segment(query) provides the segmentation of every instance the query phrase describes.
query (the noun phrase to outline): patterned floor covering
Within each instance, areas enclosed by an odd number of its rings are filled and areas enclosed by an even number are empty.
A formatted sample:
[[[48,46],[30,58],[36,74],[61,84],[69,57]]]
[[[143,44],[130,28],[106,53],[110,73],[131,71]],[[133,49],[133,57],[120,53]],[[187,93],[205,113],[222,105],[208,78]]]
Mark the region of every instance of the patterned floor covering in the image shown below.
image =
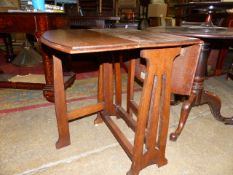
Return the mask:
[[[0,92],[0,113],[6,113],[19,111],[24,110],[41,107],[45,107],[53,104],[49,102],[43,97],[43,95],[42,91],[38,90],[32,90],[12,89],[1,89]],[[77,79],[75,82],[71,87],[67,89],[66,95],[67,99],[67,102],[70,102],[79,100],[95,98],[97,93],[97,77],[95,76],[96,77],[92,77]],[[41,75],[29,75],[23,77],[19,76],[10,78],[14,81],[18,80],[22,81],[30,79],[30,81],[37,82],[42,82],[45,76]],[[126,76],[123,77],[123,82],[126,82]],[[123,90],[126,90],[125,83],[124,84]]]
[[[125,175],[131,165],[130,160],[120,147],[114,137],[106,126],[102,124],[94,126],[93,122],[97,115],[92,115],[81,119],[70,122],[71,145],[59,150],[55,149],[55,143],[58,137],[56,120],[54,106],[32,109],[18,112],[4,113],[0,113],[0,175]],[[232,175],[233,169],[233,141],[231,135],[233,128],[231,125],[225,125],[215,120],[206,104],[192,109],[186,125],[183,132],[177,142],[168,141],[167,146],[166,157],[168,160],[168,164],[160,168],[153,166],[148,167],[139,174],[142,175]],[[208,79],[205,84],[206,89],[218,95],[222,101],[221,114],[227,117],[232,116],[233,108],[233,81],[226,81],[223,76]],[[171,106],[169,126],[169,133],[175,129],[179,120],[181,105]],[[95,103],[95,99],[86,99],[84,100],[78,100],[68,104],[68,108],[71,109]],[[134,134],[122,120],[114,119],[129,140],[133,140]],[[88,79],[82,82],[78,80],[74,86],[68,90],[67,95],[68,99],[72,91],[77,92],[74,88],[78,88],[85,83],[97,80]],[[83,94],[91,95],[91,91],[96,92],[96,87],[87,84],[86,87],[81,89]],[[124,93],[123,98],[123,105],[127,101]],[[136,93],[140,95],[140,91]]]

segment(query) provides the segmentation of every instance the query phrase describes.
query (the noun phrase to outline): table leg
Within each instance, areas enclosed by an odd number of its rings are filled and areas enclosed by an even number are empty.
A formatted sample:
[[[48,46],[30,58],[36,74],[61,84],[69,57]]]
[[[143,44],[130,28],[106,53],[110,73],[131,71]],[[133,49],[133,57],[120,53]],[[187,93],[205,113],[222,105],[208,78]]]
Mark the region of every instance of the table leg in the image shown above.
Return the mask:
[[[104,62],[106,63],[103,63],[103,93],[105,105],[104,109],[107,114],[111,116],[114,115],[115,115],[115,109],[113,103],[113,93],[114,95],[113,88],[113,67],[112,63],[108,62]]]
[[[103,72],[104,74],[103,69],[104,71],[103,66],[103,64],[101,64],[99,65],[98,76],[98,92],[97,96],[98,98],[98,102],[99,102],[104,100],[103,87],[104,82],[102,81],[104,81]],[[98,113],[96,119],[94,120],[94,124],[97,125],[103,122],[102,117],[101,119],[101,115],[102,114]]]
[[[46,84],[43,90],[43,94],[46,99],[51,102],[54,102],[53,87],[53,74],[52,69],[53,71],[52,65],[53,61],[52,60],[52,56],[50,56],[44,52],[42,52],[42,55],[44,71]]]
[[[140,101],[139,106],[133,106],[134,103],[130,104],[134,111],[137,117],[137,121],[121,106],[118,99],[113,107],[112,104],[113,99],[109,97],[113,94],[112,79],[112,75],[109,73],[113,71],[108,62],[104,64],[104,80],[106,85],[103,90],[105,102],[105,109],[102,113],[102,118],[120,144],[132,161],[131,167],[127,174],[128,175],[139,175],[140,170],[152,164],[157,164],[159,167],[166,164],[167,160],[165,157],[165,152],[169,117],[170,95],[171,88],[170,88],[172,64],[174,59],[180,52],[180,48],[165,48],[161,49],[155,49],[143,50],[140,56],[148,61],[147,73],[145,81],[143,85],[143,90]],[[117,116],[122,118],[126,123],[135,133],[135,137],[133,146],[124,134],[111,118],[111,113],[114,113],[115,111]],[[131,84],[127,89],[127,95],[133,95],[131,90],[133,87],[133,78],[129,77],[131,81],[127,81]],[[134,73],[129,73],[130,76],[134,76]],[[115,68],[119,69],[118,64]],[[129,70],[133,71],[135,70],[131,69]],[[129,99],[134,99],[130,97]],[[111,108],[115,107],[115,109]]]
[[[108,63],[102,63],[101,68],[102,75],[100,80],[104,81],[100,84],[104,86],[98,91],[102,93],[101,100],[99,97],[97,103],[95,104],[86,105],[82,107],[67,111],[66,97],[65,92],[63,73],[61,60],[54,56],[53,57],[53,69],[54,97],[56,117],[57,120],[58,134],[59,137],[56,143],[56,147],[57,149],[61,148],[70,144],[69,122],[79,118],[104,111],[104,114],[108,115],[112,115],[115,110],[113,103],[113,95],[112,72],[112,63],[106,62]]]
[[[11,62],[14,58],[13,48],[12,43],[12,39],[10,34],[6,33],[2,34],[4,39],[4,43],[6,48],[7,56],[7,62]]]
[[[121,87],[121,83],[120,66],[120,62],[113,61],[110,59],[107,61],[101,62],[99,67],[98,84],[98,102],[105,101],[106,101],[105,106],[105,112],[106,112],[111,115],[116,115],[115,109],[113,105],[113,93],[114,95],[113,88],[113,65],[118,76],[116,76],[115,85],[117,94],[115,100],[116,100],[116,104],[121,104],[121,91],[122,93]],[[98,113],[96,119],[94,120],[94,124],[99,124],[103,122],[102,118],[101,117],[102,113]],[[107,59],[102,55],[101,55],[102,61]],[[112,58],[113,58],[113,55],[108,55]]]
[[[54,102],[54,98],[53,77],[53,62],[52,53],[49,48],[43,47],[42,46],[41,52],[43,61],[43,65],[45,77],[46,84],[44,85],[43,92],[44,97],[50,102]],[[75,73],[69,72],[71,73],[64,73],[63,77],[64,76],[70,76],[64,82],[65,89],[69,87],[74,83],[75,79],[76,78]]]
[[[143,84],[143,88],[138,108],[137,117],[137,122],[135,130],[135,135],[133,152],[131,160],[132,160],[132,164],[130,169],[127,175],[138,175],[140,170],[141,170],[149,165],[156,164],[160,167],[168,163],[165,157],[165,152],[169,119],[171,86],[170,87],[172,65],[174,58],[180,53],[180,48],[166,48],[168,49],[143,50],[140,55],[147,60],[146,76]],[[133,104],[129,105],[132,106]]]
[[[59,137],[57,142],[56,143],[56,148],[58,149],[68,145],[70,145],[70,140],[69,125],[67,117],[67,112],[66,99],[64,87],[63,73],[62,68],[61,60],[55,57],[54,57],[53,61],[54,63],[53,74],[57,76],[54,76],[54,85],[54,96],[56,97],[55,100],[55,109],[57,122],[58,132]]]
[[[202,103],[200,104],[205,104],[206,102],[209,106],[212,113],[216,120],[223,122],[223,123],[233,125],[233,116],[231,117],[223,117],[220,112],[221,108],[221,102],[220,98],[216,95],[210,92],[206,91],[204,91],[202,95]]]
[[[233,117],[229,118],[223,117],[220,112],[221,106],[221,101],[219,97],[213,93],[204,90],[204,82],[207,70],[207,65],[208,57],[210,50],[211,46],[210,43],[206,42],[203,45],[200,56],[196,72],[194,81],[191,95],[190,95],[188,100],[187,100],[183,103],[180,116],[180,120],[178,126],[176,130],[170,134],[170,140],[175,141],[176,141],[178,137],[181,133],[184,127],[192,107],[197,106],[204,104],[208,104],[213,115],[215,119],[222,122],[226,124],[233,124]]]

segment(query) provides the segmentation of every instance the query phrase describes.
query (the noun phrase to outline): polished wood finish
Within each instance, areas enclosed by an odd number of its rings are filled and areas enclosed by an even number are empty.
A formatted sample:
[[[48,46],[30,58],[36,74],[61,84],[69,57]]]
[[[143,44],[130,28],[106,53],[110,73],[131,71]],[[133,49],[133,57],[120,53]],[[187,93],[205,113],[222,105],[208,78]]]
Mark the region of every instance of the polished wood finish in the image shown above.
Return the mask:
[[[203,32],[200,33],[204,33],[204,27],[212,27],[226,26],[230,28],[228,18],[229,20],[229,13],[227,13],[227,9],[231,9],[233,6],[233,2],[209,1],[204,0],[204,2],[194,2],[178,3],[174,6],[179,7],[180,7],[180,10],[184,10],[189,11],[189,15],[184,20],[186,21],[182,21],[180,25],[201,25],[203,28]],[[212,46],[211,53],[209,54],[208,65],[212,66],[213,72],[212,70],[209,74],[210,76],[221,75],[226,73],[227,72],[223,70],[224,64],[224,60],[228,50],[230,43],[226,41],[220,40],[222,41],[216,42]],[[187,21],[193,21],[191,22],[185,22]]]
[[[99,118],[94,121],[97,123],[104,121],[126,153],[132,162],[131,167],[127,174],[130,175],[138,175],[141,170],[149,165],[156,164],[160,167],[167,163],[165,156],[169,117],[171,85],[171,78],[173,61],[180,53],[182,56],[182,47],[196,46],[200,48],[201,41],[197,39],[183,37],[147,31],[130,30],[120,29],[99,30],[58,30],[45,32],[41,38],[41,42],[48,47],[67,53],[72,54],[95,53],[99,58],[100,63],[98,89],[98,100],[96,104],[76,109],[72,111],[67,111],[67,105],[65,101],[65,94],[63,84],[62,66],[60,60],[54,56],[53,61],[54,67],[53,71],[54,79],[55,105],[59,137],[56,147],[60,148],[70,144],[69,121],[94,113],[100,112]],[[127,54],[130,61],[130,68],[127,97],[132,92],[135,67],[134,63],[139,56],[147,61],[146,74],[143,86],[142,94],[138,106],[129,105],[136,115],[136,119],[132,117],[131,113],[124,109],[121,105],[121,81],[120,62]],[[135,132],[134,143],[132,144],[126,137],[123,132],[112,119],[113,115],[123,119],[130,128]],[[113,89],[113,66],[116,71],[116,94],[115,104],[113,100],[114,93]],[[196,55],[200,54],[197,48]]]
[[[42,34],[46,31],[50,29],[66,28],[69,26],[68,21],[64,13],[43,13],[38,12],[34,13],[30,12],[0,12],[0,33],[6,33],[8,34],[18,32],[33,34],[36,38],[39,41]],[[31,89],[43,89],[45,86],[46,92],[43,92],[47,98],[51,101],[52,99],[51,95],[53,90],[52,86],[52,76],[51,78],[52,72],[52,63],[48,56],[43,56],[43,60],[44,68],[45,75],[46,85],[42,83],[29,83],[19,82],[15,83],[11,82],[0,82],[0,87],[4,88],[8,88]],[[8,39],[7,45],[8,49],[8,56],[12,61],[12,45],[11,40]],[[74,75],[71,75],[71,79],[66,83],[66,87],[72,84],[75,78]]]
[[[12,45],[12,38],[10,34],[8,33],[0,33],[0,38],[4,38],[3,39],[5,45],[7,56],[5,57],[7,57],[6,61],[9,62],[10,62],[14,59],[14,55]]]
[[[233,14],[231,13],[229,13],[226,21],[226,26],[231,27],[233,27]],[[227,80],[229,77],[232,81],[233,79],[233,57],[232,60],[232,64],[230,68],[227,73]]]
[[[50,29],[54,29],[67,27],[68,25],[68,21],[66,18],[65,14],[61,13],[48,13],[38,12],[34,13],[30,12],[0,12],[0,32],[3,33],[11,33],[18,32],[34,34],[38,40],[44,32]]]
[[[116,12],[116,0],[79,0],[79,4],[81,9],[82,9],[84,17],[85,16],[114,16],[116,15],[115,10]]]
[[[229,77],[232,81],[233,79],[233,63],[231,67],[231,68],[227,73],[227,79],[229,79]]]
[[[229,41],[233,41],[233,30],[229,28],[225,30],[214,30],[210,32],[203,32],[202,30],[186,28],[187,27],[172,27],[174,28],[168,27],[170,28],[154,28],[153,30],[162,32],[166,33],[170,33],[182,36],[186,36],[199,38],[204,41],[201,52],[197,68],[193,85],[192,91],[188,99],[184,102],[181,110],[180,119],[178,126],[175,132],[171,133],[170,138],[171,140],[176,141],[178,137],[181,133],[184,127],[192,107],[197,106],[204,104],[208,104],[213,115],[215,119],[222,122],[226,124],[233,124],[233,117],[223,117],[220,112],[221,108],[221,99],[216,95],[204,89],[204,81],[206,77],[208,57],[213,43],[220,40]]]

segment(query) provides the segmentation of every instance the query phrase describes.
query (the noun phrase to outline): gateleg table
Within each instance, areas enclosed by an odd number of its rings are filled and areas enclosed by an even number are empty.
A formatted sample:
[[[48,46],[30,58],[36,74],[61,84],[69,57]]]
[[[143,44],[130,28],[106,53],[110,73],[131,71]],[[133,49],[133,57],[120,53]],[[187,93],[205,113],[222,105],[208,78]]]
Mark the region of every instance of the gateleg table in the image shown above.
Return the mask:
[[[61,148],[70,144],[69,121],[96,113],[100,114],[95,121],[99,123],[103,121],[107,125],[132,162],[131,167],[126,175],[138,175],[141,170],[149,165],[156,164],[160,167],[167,163],[165,156],[166,143],[169,120],[170,102],[170,95],[172,90],[183,90],[179,86],[185,85],[186,90],[191,91],[192,84],[202,42],[198,39],[159,33],[158,32],[142,31],[131,29],[121,29],[93,30],[82,29],[78,30],[58,30],[48,31],[43,34],[41,38],[42,47],[48,58],[53,60],[53,77],[54,89],[55,107],[59,137],[55,147]],[[83,54],[94,53],[99,59],[100,64],[99,69],[98,97],[96,104],[85,106],[71,111],[67,111],[67,107],[63,82],[62,67],[60,59],[56,56],[54,51],[64,52],[70,54]],[[146,60],[147,63],[144,82],[141,96],[138,104],[133,98],[133,89],[135,69],[135,62],[139,57]],[[121,86],[120,59],[127,57],[130,61],[130,70],[128,74],[128,84],[127,97],[130,101],[129,107],[131,111],[125,110],[121,103]],[[172,82],[172,70],[174,59],[179,60],[177,64],[181,64],[182,61],[185,62],[187,58],[191,58],[193,63],[189,73],[192,72],[188,78],[177,83]],[[129,141],[122,131],[112,119],[115,115],[120,118],[135,132],[134,143]],[[113,70],[113,66],[116,73],[116,96],[114,102]],[[179,76],[182,77],[181,72],[186,72],[180,68]],[[134,113],[135,117],[131,114]]]

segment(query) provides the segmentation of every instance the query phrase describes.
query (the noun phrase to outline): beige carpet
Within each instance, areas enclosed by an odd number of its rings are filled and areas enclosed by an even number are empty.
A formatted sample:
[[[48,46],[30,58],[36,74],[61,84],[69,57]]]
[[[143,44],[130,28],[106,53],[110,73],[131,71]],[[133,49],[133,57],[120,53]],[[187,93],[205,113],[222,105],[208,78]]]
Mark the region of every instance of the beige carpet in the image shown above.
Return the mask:
[[[55,145],[57,134],[55,115],[53,107],[47,107],[24,111],[17,113],[0,114],[0,175],[81,175],[124,175],[129,170],[131,163],[129,159],[118,144],[108,129],[104,124],[94,126],[93,121],[95,115],[71,122],[70,124],[71,138],[71,145],[62,149],[56,150]],[[213,118],[207,105],[193,108],[184,131],[176,143],[168,140],[166,155],[169,164],[160,168],[153,166],[148,167],[141,172],[141,175],[233,175],[233,126],[227,126],[217,121]],[[220,96],[222,100],[222,114],[226,116],[233,116],[233,81],[227,81],[220,77],[216,78],[210,78],[206,83],[206,88]],[[180,105],[171,107],[170,126],[169,130],[173,131],[177,123],[180,109]],[[128,138],[133,139],[133,134],[124,124],[120,119],[116,122],[123,128]],[[80,101],[69,104],[69,108],[73,108],[77,106],[96,102],[91,99],[87,101]]]

